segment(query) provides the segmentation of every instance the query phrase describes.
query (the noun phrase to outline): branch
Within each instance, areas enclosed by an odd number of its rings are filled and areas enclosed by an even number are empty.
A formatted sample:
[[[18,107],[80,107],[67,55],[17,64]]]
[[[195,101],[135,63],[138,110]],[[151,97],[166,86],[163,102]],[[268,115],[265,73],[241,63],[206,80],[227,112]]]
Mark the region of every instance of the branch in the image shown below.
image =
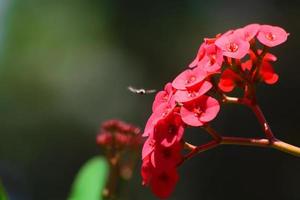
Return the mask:
[[[238,104],[247,105],[248,103],[247,99],[243,98],[233,97],[228,96],[224,94],[222,96],[222,101],[223,103]]]
[[[260,108],[257,104],[256,104],[248,106],[252,109],[252,110],[256,116],[263,129],[264,133],[265,133],[267,138],[272,141],[273,140],[275,139],[274,135],[264,116],[264,115]]]
[[[191,158],[197,154],[201,152],[207,151],[208,150],[214,148],[219,145],[219,142],[214,140],[212,141],[207,143],[199,146],[195,146],[186,142],[185,143],[185,147],[191,150],[187,155],[186,154],[182,162],[184,162],[186,160]]]
[[[258,104],[254,103],[253,105],[253,100],[250,100],[246,98],[241,98],[226,96],[228,95],[223,94],[222,98],[222,102],[224,103],[239,104],[245,105],[251,109],[254,113],[257,119],[262,127],[265,134],[268,139],[272,141],[275,140],[275,137],[269,125],[268,124],[262,111]]]
[[[222,139],[221,135],[207,124],[207,125],[204,126],[204,128],[212,137],[215,141],[220,142]]]
[[[267,139],[261,139],[249,138],[229,137],[222,137],[222,140],[220,144],[240,145],[245,146],[249,146],[266,147],[270,147],[289,154],[300,157],[300,148],[290,144],[286,143],[275,138],[273,138],[273,141],[271,141]]]
[[[179,165],[183,163],[186,160],[191,158],[197,154],[211,149],[216,147],[220,145],[233,145],[248,146],[252,146],[268,148],[273,148],[286,153],[296,156],[300,157],[300,148],[296,146],[289,144],[274,138],[272,142],[268,139],[260,138],[254,138],[232,137],[221,137],[220,141],[214,140],[205,144],[197,146],[191,144],[187,142],[183,143],[185,148],[190,150],[190,152],[186,155],[185,156],[183,160]]]

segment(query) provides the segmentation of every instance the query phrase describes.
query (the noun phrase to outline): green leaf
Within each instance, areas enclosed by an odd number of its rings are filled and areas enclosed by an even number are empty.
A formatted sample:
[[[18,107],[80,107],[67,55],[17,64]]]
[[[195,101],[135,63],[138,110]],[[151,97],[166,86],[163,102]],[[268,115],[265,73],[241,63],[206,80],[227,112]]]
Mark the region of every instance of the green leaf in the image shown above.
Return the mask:
[[[107,178],[109,173],[109,165],[107,161],[104,157],[98,156],[91,159],[82,166],[77,175],[74,182],[73,183],[69,200],[102,200],[102,192],[104,188],[106,185]]]
[[[0,200],[8,200],[8,198],[3,186],[3,185],[0,180]]]

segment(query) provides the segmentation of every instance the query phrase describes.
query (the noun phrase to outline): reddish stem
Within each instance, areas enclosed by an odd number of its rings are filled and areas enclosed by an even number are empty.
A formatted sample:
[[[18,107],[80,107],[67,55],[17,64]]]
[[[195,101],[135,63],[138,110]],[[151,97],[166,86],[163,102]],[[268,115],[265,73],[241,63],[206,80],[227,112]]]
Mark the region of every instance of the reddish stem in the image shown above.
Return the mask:
[[[252,110],[256,116],[259,122],[262,127],[265,134],[267,138],[271,141],[275,140],[274,134],[273,133],[265,118],[263,113],[259,106],[256,103],[255,105],[251,105],[249,106]]]
[[[267,138],[263,138],[259,139],[255,138],[231,137],[223,137],[214,130],[214,129],[207,125],[203,128],[214,138],[211,142],[198,146],[193,145],[186,142],[184,144],[185,148],[191,150],[184,158],[180,164],[186,160],[194,156],[198,153],[214,148],[220,145],[237,145],[248,146],[267,147],[276,149],[287,153],[296,156],[300,156],[300,148],[276,139],[270,127],[267,122],[263,113],[259,106],[256,102],[255,88],[247,83],[244,98],[232,97],[226,95],[216,87],[216,90],[221,97],[221,101],[224,103],[239,104],[245,105],[250,108],[251,108],[263,129],[263,131]],[[263,57],[266,54],[262,52],[261,56]]]
[[[253,101],[246,98],[229,97],[224,94],[223,97],[222,102],[225,103],[240,104],[248,106],[253,111],[256,116],[258,120],[258,121],[262,127],[265,134],[268,139],[272,141],[276,139],[269,125],[268,124],[266,119],[263,113],[258,104],[254,103],[256,102],[253,103]]]
[[[215,141],[219,142],[223,139],[222,138],[219,133],[212,128],[208,125],[207,124],[204,128],[212,137]]]
[[[184,161],[191,158],[197,154],[201,152],[203,152],[213,148],[219,145],[219,142],[215,140],[212,141],[202,145],[196,146],[193,145],[186,142],[185,143],[185,147],[191,150],[184,158],[183,161]]]
[[[184,161],[191,158],[197,154],[201,152],[203,152],[216,147],[220,145],[231,145],[252,146],[269,148],[273,148],[286,153],[296,156],[300,157],[300,148],[289,144],[279,140],[275,139],[272,141],[268,140],[270,139],[258,138],[253,138],[233,137],[221,137],[221,140],[219,141],[214,140],[208,143],[202,145],[196,146],[189,143],[185,142],[185,148],[191,150],[184,158],[183,161]]]

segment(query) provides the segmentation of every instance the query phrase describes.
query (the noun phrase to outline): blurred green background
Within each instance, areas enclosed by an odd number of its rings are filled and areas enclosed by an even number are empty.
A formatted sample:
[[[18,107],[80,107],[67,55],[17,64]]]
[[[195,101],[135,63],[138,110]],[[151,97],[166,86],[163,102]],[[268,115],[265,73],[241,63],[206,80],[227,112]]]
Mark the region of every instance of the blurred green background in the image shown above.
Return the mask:
[[[0,176],[11,200],[58,200],[67,198],[74,177],[80,166],[92,156],[100,153],[95,143],[95,137],[101,121],[112,118],[118,118],[143,127],[150,113],[153,96],[137,96],[128,92],[126,88],[129,85],[140,87],[161,89],[166,82],[171,80],[192,61],[203,38],[213,36],[217,33],[256,22],[283,26],[290,34],[288,41],[283,45],[276,47],[273,51],[279,58],[274,68],[280,75],[280,82],[274,86],[261,86],[259,90],[259,100],[276,135],[285,141],[300,146],[300,140],[299,76],[300,40],[300,1],[264,0],[241,1],[167,0],[163,1],[87,0],[0,0]],[[271,149],[225,146],[206,152],[191,160],[180,168],[181,179],[170,199],[174,200],[189,199],[215,200],[220,199],[246,199],[300,200],[300,159]],[[247,108],[226,105],[214,123],[216,129],[228,135],[247,136],[260,136],[260,128],[253,115]],[[126,194],[128,200],[155,199],[148,188],[142,187],[138,168],[135,177],[128,185]],[[200,143],[209,138],[195,129],[187,131],[186,136]]]

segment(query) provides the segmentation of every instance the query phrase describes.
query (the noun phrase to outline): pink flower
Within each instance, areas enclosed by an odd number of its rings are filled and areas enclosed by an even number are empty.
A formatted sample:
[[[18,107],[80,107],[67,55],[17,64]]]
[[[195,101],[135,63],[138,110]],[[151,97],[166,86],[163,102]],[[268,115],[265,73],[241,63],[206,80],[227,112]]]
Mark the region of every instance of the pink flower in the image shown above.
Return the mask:
[[[192,101],[197,98],[201,96],[207,92],[212,88],[212,84],[208,81],[204,81],[197,89],[189,90],[177,90],[177,91],[174,95],[175,102],[176,101],[182,103],[184,103]]]
[[[287,36],[289,35],[285,30],[279,27],[275,26],[266,25],[262,25],[259,30],[259,32],[257,36],[257,39],[263,44],[269,47],[273,47],[278,45],[281,44],[287,40]]]
[[[197,53],[196,57],[193,61],[193,62],[188,65],[190,66],[188,67],[193,68],[197,66],[199,61],[202,60],[203,56],[204,58],[205,52],[205,48],[204,48],[206,44],[204,43],[202,43]]]
[[[153,129],[157,122],[162,119],[168,116],[173,110],[175,106],[175,102],[174,104],[165,103],[162,103],[157,107],[150,117],[147,122],[144,130],[143,137],[145,137],[149,136],[150,133],[153,132]]]
[[[169,169],[170,168],[175,168],[178,164],[178,163],[182,161],[183,157],[181,153],[182,148],[183,150],[183,145],[180,143],[175,143],[175,144],[169,147],[166,147],[159,145],[156,147],[151,155],[151,162],[154,168],[156,169],[156,168],[160,169],[165,168]]]
[[[160,106],[161,104],[165,103],[169,103],[174,105],[176,103],[173,101],[171,101],[171,98],[173,94],[174,89],[173,88],[171,83],[167,83],[164,88],[164,90],[157,93],[155,97],[155,99],[152,106],[152,111],[154,112],[156,108]]]
[[[195,86],[205,79],[207,77],[207,73],[202,69],[198,67],[193,69],[188,69],[184,71],[176,77],[172,83],[172,86],[177,89],[180,90],[185,90],[191,88]]]
[[[258,32],[258,31],[260,27],[260,25],[258,24],[251,24],[249,25],[248,25],[242,28],[235,30],[235,34],[239,35],[242,39],[248,41],[248,42],[254,38]]]
[[[234,34],[224,35],[222,36],[216,40],[215,44],[223,51],[223,55],[232,58],[240,59],[242,58],[248,53],[250,46],[249,42],[246,41],[240,38],[239,35],[232,33]]]
[[[153,193],[158,197],[162,199],[164,199],[168,198],[173,191],[177,182],[178,182],[179,178],[176,168],[172,168],[168,169],[154,170],[154,172],[150,181],[150,186]]]
[[[198,67],[199,67],[205,70],[203,71],[211,72],[215,73],[216,72],[221,68],[223,60],[223,57],[222,50],[213,44],[211,44],[205,46],[206,52],[205,50],[205,55],[198,63]]]
[[[186,124],[193,126],[201,126],[210,121],[214,119],[218,113],[220,109],[220,107],[219,102],[215,99],[209,96],[204,95],[193,101],[182,106],[180,112],[182,119]]]

